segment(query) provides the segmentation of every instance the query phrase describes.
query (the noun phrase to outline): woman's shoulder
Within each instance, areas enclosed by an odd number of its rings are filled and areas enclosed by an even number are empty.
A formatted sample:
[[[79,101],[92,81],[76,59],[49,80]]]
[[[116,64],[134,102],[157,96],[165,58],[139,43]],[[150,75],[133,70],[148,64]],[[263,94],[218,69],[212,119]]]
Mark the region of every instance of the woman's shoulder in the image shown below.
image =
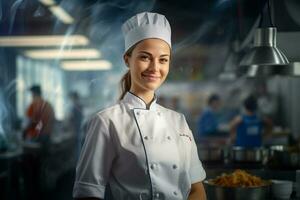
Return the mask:
[[[124,112],[125,109],[122,103],[118,102],[114,104],[97,111],[95,114],[98,116],[103,117],[107,117],[111,116],[115,114],[119,114],[120,112]]]
[[[111,116],[116,113],[116,114],[120,113],[123,109],[121,104],[120,103],[116,103],[114,104],[109,106],[101,109],[99,109],[89,115],[88,119],[95,119],[99,118],[104,119],[110,118],[110,116]]]

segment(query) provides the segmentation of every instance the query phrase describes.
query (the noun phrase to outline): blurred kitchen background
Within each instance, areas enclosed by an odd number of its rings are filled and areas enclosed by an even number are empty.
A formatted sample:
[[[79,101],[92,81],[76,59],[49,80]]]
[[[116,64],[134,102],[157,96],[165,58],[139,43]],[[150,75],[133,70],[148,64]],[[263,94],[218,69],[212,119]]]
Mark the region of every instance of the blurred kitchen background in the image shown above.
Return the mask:
[[[218,144],[227,144],[229,123],[242,109],[242,102],[250,93],[258,97],[259,107],[258,111],[261,116],[266,116],[273,122],[272,137],[264,142],[264,146],[298,144],[300,140],[300,91],[300,41],[300,2],[296,0],[271,0],[269,9],[265,0],[143,0],[0,0],[0,191],[0,200],[35,199],[71,199],[75,167],[80,142],[83,137],[84,123],[91,114],[116,102],[120,94],[119,81],[127,69],[122,61],[123,47],[123,39],[120,27],[125,20],[138,12],[151,11],[162,13],[169,19],[172,29],[173,53],[169,76],[166,82],[157,92],[158,102],[167,107],[184,113],[200,148],[203,140]],[[272,23],[277,29],[277,46],[287,58],[289,62],[275,67],[288,69],[289,74],[282,71],[250,73],[248,68],[239,64],[252,47],[256,29],[260,26],[269,27]],[[27,122],[27,110],[32,100],[30,89],[34,85],[39,86],[43,97],[53,108],[55,120],[50,136],[46,143],[38,140],[28,140],[22,135]],[[217,94],[220,98],[220,107],[217,112],[218,127],[222,134],[210,137],[201,136],[198,123],[200,116],[207,106],[207,101],[212,94]],[[216,163],[226,164],[224,156],[207,162],[207,170]],[[300,165],[300,157],[298,162],[286,171],[293,173]],[[262,162],[254,168],[266,169],[266,162]]]

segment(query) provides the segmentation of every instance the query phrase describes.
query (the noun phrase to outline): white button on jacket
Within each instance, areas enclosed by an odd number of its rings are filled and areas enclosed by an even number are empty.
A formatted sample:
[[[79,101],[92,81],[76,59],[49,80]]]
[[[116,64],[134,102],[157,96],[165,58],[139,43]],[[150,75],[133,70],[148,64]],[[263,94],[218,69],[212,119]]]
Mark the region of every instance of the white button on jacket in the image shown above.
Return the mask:
[[[183,115],[159,105],[154,101],[147,110],[143,100],[133,94],[128,92],[123,99],[117,104],[98,113],[90,120],[85,141],[77,167],[76,172],[76,178],[73,193],[73,198],[88,197],[104,198],[105,186],[109,184],[115,200],[151,200],[155,199],[172,200],[182,200],[187,199],[192,184],[204,180],[206,175],[198,156],[195,141]]]

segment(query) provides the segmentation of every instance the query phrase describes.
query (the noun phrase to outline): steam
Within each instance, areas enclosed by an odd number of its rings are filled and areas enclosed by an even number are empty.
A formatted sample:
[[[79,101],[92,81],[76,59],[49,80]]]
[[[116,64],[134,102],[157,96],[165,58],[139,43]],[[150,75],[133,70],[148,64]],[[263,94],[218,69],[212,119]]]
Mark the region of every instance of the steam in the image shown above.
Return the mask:
[[[2,92],[4,92],[1,88],[0,93],[0,135],[4,135],[4,129],[3,124],[5,123],[3,123],[7,116],[8,116],[8,112],[5,104],[4,97],[4,93]]]
[[[2,19],[2,14],[3,16],[2,11],[2,1],[0,1],[0,22]]]
[[[197,43],[199,40],[201,38],[209,32],[214,27],[216,23],[215,21],[211,21],[206,23],[201,26],[188,37],[185,38],[185,39],[174,45],[174,53],[176,53],[188,46],[190,46]]]
[[[7,92],[6,96],[6,99],[8,99],[16,92],[15,88],[16,88],[17,79],[15,79],[9,83],[5,88],[6,94]]]
[[[44,15],[45,15],[45,11],[44,7],[41,6],[40,5],[34,13],[33,16],[36,17],[40,17]]]
[[[17,0],[12,6],[10,10],[10,22],[9,33],[12,33],[13,26],[15,19],[16,14],[18,9],[23,2],[23,0]]]
[[[73,34],[75,30],[75,26],[70,26],[67,30],[65,34],[63,42],[60,47],[60,51],[59,51],[60,53],[58,54],[62,54],[62,53],[65,49],[70,50],[73,48],[70,46],[68,46],[66,45],[68,40],[69,36]],[[57,60],[56,60],[57,62],[59,61]]]
[[[1,152],[2,150],[7,148],[7,137],[4,131],[4,126],[3,128],[4,120],[7,118],[8,114],[6,107],[4,103],[4,96],[2,92],[3,91],[1,87],[0,90],[1,88],[0,93],[0,148]]]
[[[206,17],[206,19],[204,23],[191,34],[187,37],[178,43],[174,45],[174,53],[178,52],[188,46],[194,45],[195,44],[199,42],[199,40],[208,35],[211,30],[216,27],[223,18],[222,12],[229,6],[231,2],[228,0],[219,0],[212,9],[210,15]],[[225,42],[229,41],[233,31],[231,31],[229,36],[228,34]]]
[[[15,114],[15,110],[9,102],[9,100],[16,91],[16,87],[17,79],[15,79],[11,81],[3,88],[4,87],[0,85],[0,135],[4,136],[5,139],[8,136],[4,133],[9,129],[9,131],[12,127],[11,126],[10,116],[12,116]]]
[[[114,59],[117,58],[121,58],[123,53],[123,37],[121,33],[121,24],[129,17],[130,17],[136,13],[144,11],[151,11],[155,4],[155,0],[147,0],[143,1],[133,0],[126,1],[120,0],[107,1],[103,0],[97,1],[93,4],[81,6],[77,3],[71,0],[61,0],[59,6],[65,9],[75,19],[75,23],[68,25],[65,34],[65,42],[70,35],[82,33],[90,38],[90,45],[94,48],[99,49],[102,53],[104,59],[107,59],[113,62],[113,66],[122,66],[123,64],[122,59]],[[66,25],[61,23],[58,19],[54,17],[55,23],[53,29],[53,34],[57,34],[61,30],[62,26],[66,27]],[[70,50],[73,48],[69,46],[68,47],[64,41],[60,46],[60,52]],[[40,15],[42,11],[39,7],[33,16]],[[82,4],[89,4],[83,1]]]
[[[99,44],[98,48],[103,49],[104,56],[113,61],[115,66],[121,66],[122,64],[121,59],[114,59],[117,58],[121,58],[123,53],[123,37],[121,33],[121,25],[126,19],[139,12],[147,11],[151,11],[154,7],[155,1],[153,0],[140,1],[134,0],[126,1],[119,0],[115,1],[99,1],[91,6],[88,11],[91,15],[91,28],[88,34],[95,43]],[[115,14],[118,13],[118,15]]]

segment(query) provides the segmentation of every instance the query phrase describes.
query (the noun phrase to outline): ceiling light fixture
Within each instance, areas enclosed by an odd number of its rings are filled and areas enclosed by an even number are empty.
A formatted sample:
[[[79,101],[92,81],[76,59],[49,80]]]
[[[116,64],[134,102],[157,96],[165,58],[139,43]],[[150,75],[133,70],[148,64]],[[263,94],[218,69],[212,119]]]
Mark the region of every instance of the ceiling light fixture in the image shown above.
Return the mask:
[[[64,70],[73,71],[91,71],[104,70],[108,70],[112,68],[112,63],[106,60],[88,60],[86,61],[65,61],[61,62],[61,66]]]
[[[274,65],[285,65],[289,63],[288,59],[286,57],[276,46],[276,35],[277,31],[275,27],[269,27],[265,28],[258,28],[254,37],[254,46],[250,51],[248,54],[247,53],[241,62],[241,65]]]
[[[264,14],[263,10],[264,6],[262,6],[261,18],[259,28],[257,28],[254,37],[254,45],[251,49],[243,58],[240,63],[240,66],[245,68],[241,70],[248,72],[248,76],[252,77],[264,75],[274,75],[278,74],[285,75],[286,70],[280,67],[290,64],[285,55],[277,48],[276,43],[276,38],[277,30],[272,21],[271,14],[270,4],[270,0],[267,0],[267,10],[271,26],[267,27],[262,27],[263,16]]]
[[[57,3],[53,0],[39,0],[40,2],[46,6],[52,6],[56,4]]]
[[[52,13],[54,15],[61,21],[65,24],[72,24],[74,22],[74,18],[62,8],[59,6],[53,6],[49,7],[49,9]]]
[[[77,46],[88,45],[90,40],[86,37],[82,35],[72,35],[68,36],[62,35],[40,35],[38,36],[8,36],[0,37],[0,46],[5,47],[27,47],[48,46],[60,46],[64,43],[64,46]]]
[[[24,55],[30,58],[35,59],[84,59],[82,58],[91,59],[100,58],[101,54],[98,50],[94,49],[73,49],[69,50],[51,49],[41,49],[37,50],[28,50],[24,52]]]

